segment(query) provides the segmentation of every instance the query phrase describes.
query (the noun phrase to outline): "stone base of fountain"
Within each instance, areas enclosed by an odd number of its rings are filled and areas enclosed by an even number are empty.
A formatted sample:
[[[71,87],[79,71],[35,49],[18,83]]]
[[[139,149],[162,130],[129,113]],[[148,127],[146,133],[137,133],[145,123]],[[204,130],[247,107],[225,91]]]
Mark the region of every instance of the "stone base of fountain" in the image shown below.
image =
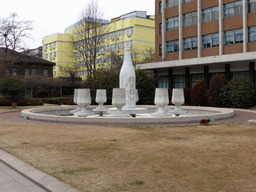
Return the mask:
[[[148,113],[148,109],[146,108],[141,108],[135,107],[137,108],[129,109],[122,109],[123,113],[127,114],[133,117],[136,117],[136,114],[141,114]],[[117,109],[115,108],[108,108],[107,111],[107,113],[111,114],[115,113]]]

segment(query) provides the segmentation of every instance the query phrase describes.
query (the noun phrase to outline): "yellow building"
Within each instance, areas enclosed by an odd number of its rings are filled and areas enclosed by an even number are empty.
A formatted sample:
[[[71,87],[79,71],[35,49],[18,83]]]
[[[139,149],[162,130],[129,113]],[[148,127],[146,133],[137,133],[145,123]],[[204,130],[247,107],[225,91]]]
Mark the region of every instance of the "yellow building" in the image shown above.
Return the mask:
[[[135,12],[128,13],[116,18],[111,19],[111,21],[99,21],[104,24],[105,31],[102,33],[103,43],[98,44],[96,64],[97,68],[102,68],[107,69],[111,67],[111,55],[115,54],[117,56],[122,59],[124,54],[124,48],[128,45],[132,46],[132,51],[136,57],[137,61],[143,60],[148,53],[145,52],[146,49],[155,49],[155,23],[154,16],[148,16],[146,11],[133,11]],[[76,48],[80,42],[76,30],[79,26],[79,22],[65,29],[65,34],[56,34],[47,36],[43,40],[43,54],[45,59],[56,63],[56,67],[54,69],[54,77],[68,76],[66,69],[73,70],[75,71],[76,76],[81,77],[85,80],[87,73],[87,68],[84,59],[81,58],[81,54]]]

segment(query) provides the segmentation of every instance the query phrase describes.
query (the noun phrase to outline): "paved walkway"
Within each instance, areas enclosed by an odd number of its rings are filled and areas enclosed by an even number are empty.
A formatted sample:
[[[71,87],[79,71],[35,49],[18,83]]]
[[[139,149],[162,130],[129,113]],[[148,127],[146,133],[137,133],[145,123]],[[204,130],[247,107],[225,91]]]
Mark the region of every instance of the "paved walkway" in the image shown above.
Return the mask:
[[[6,152],[0,149],[0,192],[79,192],[75,189],[71,188],[65,184],[50,176],[23,162]],[[222,120],[218,120],[212,123],[221,123],[225,122],[238,123],[245,123],[256,124],[256,108],[249,110],[245,110],[235,109],[235,116],[229,119]],[[53,122],[37,121],[33,120],[25,119],[20,116],[20,110],[11,110],[11,111],[0,113],[0,120],[4,120],[21,122],[32,123],[57,124],[61,124],[58,122]],[[64,124],[70,124],[68,123],[61,123]],[[255,120],[250,122],[249,120]]]
[[[7,165],[4,162],[0,161],[0,191],[3,192],[44,192],[48,191],[44,189],[35,183],[30,180],[11,168]]]

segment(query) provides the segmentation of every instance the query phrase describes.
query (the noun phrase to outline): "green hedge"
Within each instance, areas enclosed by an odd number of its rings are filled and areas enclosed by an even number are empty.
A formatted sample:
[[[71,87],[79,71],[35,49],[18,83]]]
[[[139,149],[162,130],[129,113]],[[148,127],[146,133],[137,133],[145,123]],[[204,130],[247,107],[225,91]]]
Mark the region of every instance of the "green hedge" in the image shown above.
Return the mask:
[[[230,81],[221,91],[219,95],[220,96],[220,100],[222,104],[224,107],[241,108],[248,108],[253,107],[256,103],[256,92],[255,88],[253,84],[250,80],[243,77],[239,77]]]
[[[54,97],[56,98],[51,98],[43,99],[44,102],[50,104],[58,104],[62,101],[64,100],[73,99],[72,97]]]
[[[17,99],[17,101],[16,101],[18,106],[32,106],[43,105],[43,104],[42,100],[33,98],[26,98],[22,99]],[[1,98],[0,101],[0,106],[12,106],[12,100],[7,98]]]

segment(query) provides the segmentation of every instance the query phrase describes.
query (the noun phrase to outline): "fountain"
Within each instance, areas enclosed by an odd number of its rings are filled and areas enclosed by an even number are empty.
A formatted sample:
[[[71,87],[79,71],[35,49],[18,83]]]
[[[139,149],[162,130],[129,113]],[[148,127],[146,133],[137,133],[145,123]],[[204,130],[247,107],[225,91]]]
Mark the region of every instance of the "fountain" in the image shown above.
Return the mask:
[[[107,101],[106,89],[98,89],[96,93],[96,101],[99,105],[96,107],[91,106],[91,95],[89,89],[74,89],[74,103],[78,104],[78,107],[70,106],[65,106],[49,108],[28,109],[21,112],[21,115],[30,119],[64,122],[69,123],[83,123],[95,125],[159,125],[183,123],[200,122],[201,119],[206,119],[210,117],[214,118],[215,120],[229,118],[234,116],[234,110],[230,109],[203,107],[180,107],[184,102],[184,94],[183,89],[173,89],[172,102],[175,106],[168,106],[169,102],[168,89],[162,88],[156,88],[154,101],[156,106],[148,106],[140,107],[136,106],[136,102],[139,100],[138,91],[135,86],[136,78],[135,73],[131,59],[131,48],[126,46],[124,62],[120,72],[120,83],[119,88],[114,88],[112,98],[112,106],[105,107],[103,104]]]

